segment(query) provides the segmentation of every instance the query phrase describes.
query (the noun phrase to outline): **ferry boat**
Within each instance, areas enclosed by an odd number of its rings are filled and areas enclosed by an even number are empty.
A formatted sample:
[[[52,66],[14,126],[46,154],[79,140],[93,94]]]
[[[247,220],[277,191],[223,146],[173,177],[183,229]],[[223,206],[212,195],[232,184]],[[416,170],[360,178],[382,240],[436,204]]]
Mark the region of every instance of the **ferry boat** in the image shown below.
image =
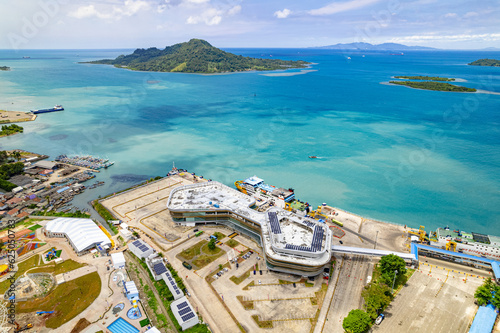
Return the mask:
[[[438,228],[435,232],[430,235],[429,239],[430,245],[443,248],[449,250],[482,257],[498,260],[500,259],[500,237],[496,236],[481,234],[472,232],[470,233],[459,230],[452,230],[448,227],[443,228]]]
[[[55,107],[46,109],[31,110],[32,113],[35,114],[47,113],[51,112],[62,111],[65,109],[61,106],[63,105],[56,105]]]
[[[237,181],[234,183],[236,188],[242,193],[259,198],[264,198],[272,204],[282,208],[288,208],[301,211],[305,211],[308,204],[296,200],[294,189],[277,188],[276,186],[266,184],[263,179],[254,176],[246,179]]]

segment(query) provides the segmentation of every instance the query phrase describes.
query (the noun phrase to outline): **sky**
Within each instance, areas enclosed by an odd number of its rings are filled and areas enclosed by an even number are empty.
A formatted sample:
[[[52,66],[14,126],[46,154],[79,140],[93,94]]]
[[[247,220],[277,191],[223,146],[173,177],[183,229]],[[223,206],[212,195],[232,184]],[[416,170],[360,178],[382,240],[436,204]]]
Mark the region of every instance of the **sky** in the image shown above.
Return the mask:
[[[500,11],[499,0],[295,0],[62,0],[0,0],[0,49],[95,49],[163,47],[194,38],[203,38],[218,47],[310,47],[355,42],[365,42],[375,44],[387,42],[451,49],[477,49],[489,47],[500,47]]]

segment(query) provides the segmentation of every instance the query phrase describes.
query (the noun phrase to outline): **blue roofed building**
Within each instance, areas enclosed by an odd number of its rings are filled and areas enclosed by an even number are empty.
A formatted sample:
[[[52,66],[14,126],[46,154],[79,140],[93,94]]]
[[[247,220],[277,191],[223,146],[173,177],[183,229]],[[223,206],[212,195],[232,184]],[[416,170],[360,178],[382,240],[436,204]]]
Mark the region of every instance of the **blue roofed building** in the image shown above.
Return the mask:
[[[469,331],[469,333],[491,333],[497,317],[497,313],[494,306],[491,304],[479,307],[473,322]]]

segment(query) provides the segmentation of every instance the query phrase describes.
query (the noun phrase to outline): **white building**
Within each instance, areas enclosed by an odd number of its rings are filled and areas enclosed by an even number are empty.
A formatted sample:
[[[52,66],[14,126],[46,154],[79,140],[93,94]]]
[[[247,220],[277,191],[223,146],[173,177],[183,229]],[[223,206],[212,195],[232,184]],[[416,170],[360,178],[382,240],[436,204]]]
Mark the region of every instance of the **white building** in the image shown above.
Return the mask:
[[[138,301],[139,301],[139,292],[134,282],[135,281],[129,281],[124,283],[124,292],[126,297],[131,301],[135,300]]]
[[[157,329],[157,328],[153,326],[154,327],[152,327],[145,332],[146,333],[161,333],[161,331]]]
[[[168,270],[161,275],[161,276],[172,294],[175,300],[177,300],[184,296],[184,294],[179,288],[175,280],[168,269],[166,269]]]
[[[194,326],[200,322],[197,315],[193,308],[185,296],[172,302],[170,307],[174,315],[182,329],[185,330]]]
[[[128,241],[132,239],[132,233],[127,229],[120,228],[119,233],[119,234],[123,237],[124,241]]]
[[[138,239],[128,245],[129,250],[140,259],[149,257],[149,256],[155,252],[153,248],[142,240]]]
[[[59,237],[68,239],[69,243],[77,254],[78,256],[88,253],[90,250],[99,246],[103,249],[109,248],[111,245],[111,241],[107,236],[91,219],[77,218],[58,218],[49,221],[43,229],[45,236],[50,237]]]
[[[168,270],[165,265],[163,258],[162,258],[157,255],[152,258],[150,257],[146,259],[146,263],[151,273],[156,281],[161,280],[162,278],[162,274],[168,271]]]
[[[111,254],[111,258],[113,263],[114,269],[124,268],[126,261],[123,252],[119,252],[117,253],[113,253]]]

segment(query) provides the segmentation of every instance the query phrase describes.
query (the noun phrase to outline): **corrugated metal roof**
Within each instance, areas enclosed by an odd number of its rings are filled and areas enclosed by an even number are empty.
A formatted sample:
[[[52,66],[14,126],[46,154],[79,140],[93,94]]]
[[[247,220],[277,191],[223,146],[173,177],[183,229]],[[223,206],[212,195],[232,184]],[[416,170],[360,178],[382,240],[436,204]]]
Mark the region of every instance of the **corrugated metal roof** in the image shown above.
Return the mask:
[[[53,169],[57,164],[57,163],[50,161],[40,161],[34,164],[36,165],[34,166],[39,167],[45,169]]]
[[[134,282],[135,281],[127,281],[129,282],[125,282],[124,286],[128,293],[129,294],[137,294],[139,293],[137,288]]]
[[[488,304],[490,305],[478,307],[479,308],[469,331],[469,333],[491,333],[497,316],[494,305]]]
[[[98,244],[107,245],[111,245],[111,241],[106,235],[91,219],[75,218],[59,218],[49,221],[45,227],[47,231],[54,233],[64,233],[69,238],[76,248],[78,252],[88,249]]]

